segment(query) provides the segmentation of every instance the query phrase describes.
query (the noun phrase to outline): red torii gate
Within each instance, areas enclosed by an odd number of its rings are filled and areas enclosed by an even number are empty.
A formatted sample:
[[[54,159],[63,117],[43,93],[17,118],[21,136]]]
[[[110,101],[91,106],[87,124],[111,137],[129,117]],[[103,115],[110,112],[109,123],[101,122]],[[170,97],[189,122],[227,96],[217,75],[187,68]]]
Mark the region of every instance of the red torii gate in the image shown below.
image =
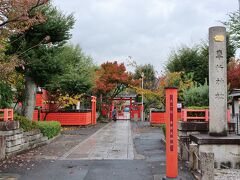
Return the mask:
[[[112,111],[114,108],[114,101],[130,101],[129,105],[130,113],[130,119],[133,119],[134,118],[134,114],[137,114],[138,116],[138,118],[140,118],[140,114],[142,110],[142,104],[138,104],[137,107],[133,102],[137,96],[136,94],[132,95],[128,95],[128,94],[126,95],[120,95],[112,99],[110,99],[111,103],[111,106],[109,112],[109,117],[111,117]]]

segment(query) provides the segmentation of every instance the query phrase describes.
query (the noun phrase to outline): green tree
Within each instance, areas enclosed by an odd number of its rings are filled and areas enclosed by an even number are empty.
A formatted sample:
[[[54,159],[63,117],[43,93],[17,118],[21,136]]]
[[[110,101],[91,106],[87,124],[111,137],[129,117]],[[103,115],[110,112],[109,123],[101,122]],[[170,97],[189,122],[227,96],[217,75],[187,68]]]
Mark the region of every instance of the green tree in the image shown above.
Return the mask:
[[[149,64],[144,64],[146,65],[141,65],[136,67],[134,75],[134,79],[138,79],[142,78],[142,74],[144,75],[143,80],[144,80],[143,85],[145,89],[154,89],[155,87],[156,79],[156,75],[153,65]]]
[[[40,86],[45,85],[51,78],[53,76],[62,72],[64,64],[60,64],[58,60],[53,58],[60,51],[62,46],[71,37],[70,30],[74,24],[74,19],[72,15],[65,15],[54,7],[49,5],[42,8],[42,13],[46,19],[44,23],[33,26],[22,34],[12,36],[11,41],[11,47],[8,52],[10,53],[17,54],[19,58],[23,60],[23,67],[20,71],[24,74],[25,80],[25,96],[23,104],[22,114],[32,120],[33,111],[35,106],[36,84]]]
[[[206,68],[208,65],[208,61],[204,54],[202,54],[199,52],[199,48],[196,46],[191,48],[184,46],[186,47],[182,47],[176,51],[173,51],[170,56],[169,59],[168,64],[167,62],[166,69],[170,72],[182,72],[187,73],[185,74],[192,73],[193,75],[193,80],[202,84],[208,76],[208,69]]]
[[[52,77],[52,79],[45,85],[46,89],[50,91],[51,92],[61,92],[61,94],[67,94],[71,96],[72,96],[84,93],[90,92],[94,85],[95,72],[95,68],[96,68],[91,57],[87,56],[84,54],[79,46],[65,45],[61,50],[54,58],[55,59],[59,62],[61,62],[62,66],[61,67],[63,68],[62,73],[59,73]]]
[[[170,72],[183,72],[186,74],[190,73],[193,74],[193,80],[198,83],[203,85],[204,84],[206,79],[208,80],[209,69],[208,68],[208,61],[209,57],[208,44],[204,42],[200,44],[192,47],[183,46],[176,51],[172,52],[168,60],[168,62],[166,66],[166,70]],[[232,57],[234,57],[235,52],[235,48],[233,44],[230,40],[228,34],[227,36],[227,62],[229,62]]]
[[[5,108],[9,108],[11,105],[13,101],[13,92],[11,86],[9,84],[5,83],[2,81],[0,81],[0,109]]]
[[[235,48],[239,48],[240,46],[240,26],[239,11],[235,11],[237,12],[234,12],[230,14],[229,15],[229,19],[228,21],[223,23],[225,25],[226,25],[228,33],[229,33],[230,37],[230,41],[234,46]]]

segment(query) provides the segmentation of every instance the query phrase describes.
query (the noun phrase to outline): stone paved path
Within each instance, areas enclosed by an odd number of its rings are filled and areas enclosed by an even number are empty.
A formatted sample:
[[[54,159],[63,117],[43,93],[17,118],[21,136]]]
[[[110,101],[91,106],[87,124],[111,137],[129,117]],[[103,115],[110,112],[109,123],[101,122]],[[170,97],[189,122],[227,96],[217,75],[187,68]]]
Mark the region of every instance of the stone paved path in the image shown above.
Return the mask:
[[[64,130],[62,135],[50,144],[41,148],[34,153],[29,152],[18,155],[21,161],[17,161],[13,158],[8,159],[3,161],[9,161],[8,165],[4,162],[0,168],[0,179],[31,180],[106,180],[161,180],[165,175],[166,164],[165,159],[165,146],[161,139],[165,137],[159,128],[150,126],[148,122],[133,122],[120,120],[109,124],[88,128],[83,128],[72,130]],[[179,164],[179,179],[186,180],[192,180],[194,179],[188,170],[181,164]],[[57,148],[61,150],[56,152]],[[22,164],[26,162],[26,166]],[[28,159],[21,159],[23,157]]]
[[[134,159],[133,146],[131,129],[131,125],[130,121],[118,121],[110,123],[76,146],[64,154],[60,159],[63,160],[91,160],[110,159],[114,160],[115,159],[120,159],[124,160],[129,159]]]

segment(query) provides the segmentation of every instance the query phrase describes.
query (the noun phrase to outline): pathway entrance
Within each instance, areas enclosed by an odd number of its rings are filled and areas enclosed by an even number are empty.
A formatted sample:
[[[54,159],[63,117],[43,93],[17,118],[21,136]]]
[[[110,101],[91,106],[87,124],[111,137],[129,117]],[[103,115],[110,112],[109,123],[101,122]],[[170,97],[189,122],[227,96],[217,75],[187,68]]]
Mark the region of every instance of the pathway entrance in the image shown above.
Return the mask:
[[[149,122],[116,121],[103,126],[98,124],[94,126],[86,128],[70,129],[65,129],[58,138],[48,145],[30,151],[6,160],[0,161],[0,179],[31,180],[106,180],[162,180],[162,177],[165,176],[165,145],[161,141],[164,136],[159,128],[150,127]],[[179,170],[179,179],[194,180],[188,170],[181,166]]]
[[[130,121],[116,121],[118,122],[114,122],[110,123],[82,142],[64,154],[60,159],[63,160],[88,160],[109,159],[134,159],[133,148],[132,135],[131,130],[131,126]]]

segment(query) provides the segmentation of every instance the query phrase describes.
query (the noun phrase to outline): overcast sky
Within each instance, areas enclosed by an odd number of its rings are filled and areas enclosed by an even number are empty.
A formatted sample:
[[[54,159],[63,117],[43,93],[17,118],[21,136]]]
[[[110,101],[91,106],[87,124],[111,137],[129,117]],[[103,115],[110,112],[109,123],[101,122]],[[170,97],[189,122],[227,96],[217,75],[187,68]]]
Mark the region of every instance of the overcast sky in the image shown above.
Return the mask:
[[[93,57],[94,61],[98,64],[108,61],[117,60],[126,64],[130,56],[139,64],[145,64],[149,63],[153,64],[156,69],[159,73],[163,70],[169,55],[172,50],[183,45],[187,45],[191,46],[195,44],[207,39],[208,33],[208,28],[211,26],[221,25],[220,21],[227,20],[229,13],[238,10],[238,0],[55,0],[53,4],[66,13],[74,13],[76,20],[75,26],[72,32],[73,36],[70,42],[74,44],[79,44],[85,53]]]

